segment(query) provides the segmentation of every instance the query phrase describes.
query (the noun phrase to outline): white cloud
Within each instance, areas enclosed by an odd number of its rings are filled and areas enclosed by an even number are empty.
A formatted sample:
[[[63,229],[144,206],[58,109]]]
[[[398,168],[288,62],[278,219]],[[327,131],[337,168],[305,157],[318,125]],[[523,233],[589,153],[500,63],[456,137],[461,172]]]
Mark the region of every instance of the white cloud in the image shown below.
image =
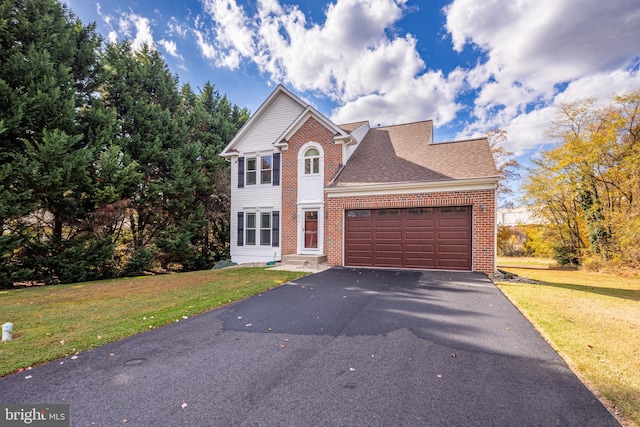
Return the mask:
[[[155,45],[151,29],[149,18],[143,17],[133,13],[125,16],[121,21],[128,20],[135,26],[135,36],[132,42],[132,50],[141,50],[144,44],[151,48],[155,48]]]
[[[187,35],[188,31],[188,27],[187,27],[183,24],[179,23],[179,22],[175,17],[171,17],[167,24],[166,24],[169,31],[167,32],[170,34],[176,34],[183,38]]]
[[[201,31],[197,30],[193,30],[193,32],[196,37],[196,41],[199,48],[204,58],[211,60],[216,59],[216,51],[214,47],[209,43],[205,40],[204,35]]]
[[[506,145],[518,154],[536,147],[549,140],[545,132],[555,114],[554,103],[561,100],[570,101],[593,96],[606,101],[614,94],[639,86],[638,72],[625,69],[633,66],[640,53],[637,43],[640,38],[640,11],[636,0],[613,0],[607,3],[596,0],[583,0],[576,2],[553,0],[496,0],[480,3],[473,0],[455,0],[444,10],[447,17],[446,25],[454,49],[459,52],[468,47],[481,50],[487,59],[468,72],[466,80],[469,89],[478,90],[474,100],[473,121],[459,136],[482,133],[491,128],[500,127],[509,130],[509,140]]]
[[[118,36],[116,31],[109,31],[108,35],[108,39],[110,43],[117,43],[118,39]]]
[[[158,44],[161,45],[168,54],[176,58],[182,59],[182,56],[178,53],[176,41],[171,40],[162,39],[158,41]]]
[[[416,48],[417,39],[411,34],[395,35],[394,25],[407,13],[405,0],[338,0],[327,7],[324,23],[309,24],[298,6],[283,6],[276,0],[257,0],[255,13],[250,15],[233,0],[203,0],[203,5],[213,22],[210,29],[215,40],[206,45],[202,31],[195,32],[201,52],[218,65],[234,69],[244,60],[252,62],[272,81],[285,83],[297,91],[314,93],[331,98],[339,107],[332,112],[334,120],[347,121],[362,119],[363,111],[384,123],[433,118],[441,125],[453,119],[459,107],[455,100],[456,89],[462,84],[459,77],[452,81],[440,71],[425,71],[425,65]],[[202,21],[196,22],[202,28]]]

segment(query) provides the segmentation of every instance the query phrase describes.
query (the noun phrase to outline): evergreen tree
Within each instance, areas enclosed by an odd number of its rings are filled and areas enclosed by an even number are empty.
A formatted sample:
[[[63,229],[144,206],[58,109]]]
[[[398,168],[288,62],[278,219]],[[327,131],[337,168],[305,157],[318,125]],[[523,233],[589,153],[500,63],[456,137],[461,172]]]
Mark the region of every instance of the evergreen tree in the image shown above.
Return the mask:
[[[92,82],[96,67],[96,50],[100,42],[93,25],[85,26],[64,6],[55,0],[5,0],[0,5],[0,102],[3,106],[0,115],[6,129],[0,136],[0,186],[3,192],[3,204],[12,203],[11,209],[2,209],[2,237],[14,242],[8,246],[0,245],[3,260],[10,258],[14,266],[21,265],[22,273],[28,270],[25,266],[38,267],[36,252],[48,257],[56,257],[70,247],[62,241],[75,234],[77,221],[83,214],[86,195],[90,188],[87,172],[92,153],[78,128],[77,113],[88,101],[94,89]],[[57,166],[50,155],[66,161]]]

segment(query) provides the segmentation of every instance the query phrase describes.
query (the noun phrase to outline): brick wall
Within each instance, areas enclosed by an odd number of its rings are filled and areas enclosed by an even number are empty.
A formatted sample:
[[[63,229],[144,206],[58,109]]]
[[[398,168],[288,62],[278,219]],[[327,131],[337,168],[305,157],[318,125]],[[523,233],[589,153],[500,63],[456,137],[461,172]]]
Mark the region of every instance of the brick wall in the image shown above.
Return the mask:
[[[324,249],[330,265],[343,265],[343,248],[344,210],[349,209],[356,209],[398,207],[473,206],[473,270],[490,274],[495,272],[495,192],[491,190],[474,190],[470,191],[420,193],[409,194],[342,197],[330,197],[324,196],[326,216],[324,220]],[[324,153],[324,185],[327,186],[340,166],[342,159],[342,145],[333,143],[334,134],[311,116],[288,141],[288,149],[282,152],[282,215],[281,236],[282,255],[297,254],[297,222],[298,156],[301,147],[311,141],[318,143],[322,146]]]
[[[343,265],[343,247],[344,211],[348,209],[370,209],[394,207],[398,208],[448,206],[473,206],[473,251],[472,256],[473,270],[491,274],[495,272],[495,192],[491,190],[475,190],[471,191],[424,193],[393,195],[358,196],[348,197],[334,197],[328,198],[326,208],[329,214],[325,224],[325,250],[330,265]]]
[[[297,221],[298,155],[302,146],[311,141],[318,143],[322,146],[324,157],[324,185],[327,186],[338,169],[342,160],[342,146],[333,141],[334,134],[314,118],[310,117],[288,141],[288,149],[282,152],[281,182],[282,186],[282,216],[281,239],[282,255],[297,254]]]

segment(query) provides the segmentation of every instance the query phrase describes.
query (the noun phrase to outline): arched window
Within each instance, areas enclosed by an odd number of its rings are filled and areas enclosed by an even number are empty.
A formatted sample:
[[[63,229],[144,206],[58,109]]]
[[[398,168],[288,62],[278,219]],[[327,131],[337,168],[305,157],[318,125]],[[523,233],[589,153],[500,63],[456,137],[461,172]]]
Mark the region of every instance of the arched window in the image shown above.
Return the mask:
[[[304,171],[304,175],[319,174],[319,169],[320,157],[319,152],[316,148],[310,148],[305,152],[304,159],[305,164]]]

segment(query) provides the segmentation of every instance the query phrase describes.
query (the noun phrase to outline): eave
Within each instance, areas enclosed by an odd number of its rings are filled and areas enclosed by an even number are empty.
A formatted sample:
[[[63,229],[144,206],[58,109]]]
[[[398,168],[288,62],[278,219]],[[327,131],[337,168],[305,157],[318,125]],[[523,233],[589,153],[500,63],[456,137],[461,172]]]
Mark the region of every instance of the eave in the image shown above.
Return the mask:
[[[495,190],[499,180],[498,176],[489,177],[420,182],[373,183],[325,187],[325,191],[328,197],[342,197],[365,196],[388,195],[441,192],[484,190]]]

